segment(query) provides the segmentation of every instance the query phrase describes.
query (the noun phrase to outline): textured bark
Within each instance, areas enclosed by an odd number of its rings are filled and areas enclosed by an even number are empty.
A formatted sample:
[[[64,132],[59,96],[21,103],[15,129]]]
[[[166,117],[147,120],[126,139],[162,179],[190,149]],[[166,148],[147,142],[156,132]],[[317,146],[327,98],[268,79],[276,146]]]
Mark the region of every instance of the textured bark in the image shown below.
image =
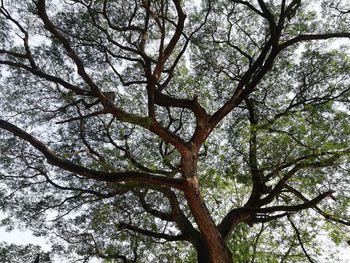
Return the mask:
[[[198,263],[210,263],[210,257],[208,248],[207,244],[203,241],[202,241],[196,246],[197,254],[197,259]]]
[[[197,156],[190,152],[183,155],[181,166],[183,174],[185,178],[184,187],[184,191],[188,204],[201,233],[203,239],[206,245],[207,249],[204,249],[204,245],[202,244],[197,248],[198,256],[198,262],[227,263],[232,263],[232,256],[230,250],[226,247],[225,241],[221,235],[210,214],[200,193],[199,184],[197,174]],[[210,261],[205,259],[209,254]]]

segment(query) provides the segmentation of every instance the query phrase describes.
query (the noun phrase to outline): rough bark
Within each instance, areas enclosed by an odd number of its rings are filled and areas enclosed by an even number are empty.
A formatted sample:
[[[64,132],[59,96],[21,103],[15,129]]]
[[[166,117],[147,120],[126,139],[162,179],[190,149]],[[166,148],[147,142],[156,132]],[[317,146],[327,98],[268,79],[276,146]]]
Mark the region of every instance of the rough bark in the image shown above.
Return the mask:
[[[205,203],[200,193],[197,171],[197,155],[192,152],[188,152],[184,154],[183,153],[181,166],[182,172],[185,179],[184,186],[184,193],[190,209],[199,228],[207,249],[204,249],[203,244],[197,247],[198,257],[198,262],[227,263],[232,263],[232,256],[230,251],[227,247],[224,240],[215,224]],[[204,259],[209,256],[210,259]]]
[[[208,247],[205,241],[200,241],[196,247],[197,253],[197,259],[198,263],[210,263],[210,257]]]

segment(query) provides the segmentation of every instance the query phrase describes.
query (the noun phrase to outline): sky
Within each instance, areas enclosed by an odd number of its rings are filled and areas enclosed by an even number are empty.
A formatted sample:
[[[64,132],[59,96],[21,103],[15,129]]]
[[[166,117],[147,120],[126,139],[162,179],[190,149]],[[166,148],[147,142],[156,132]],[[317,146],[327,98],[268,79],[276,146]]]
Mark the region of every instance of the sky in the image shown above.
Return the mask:
[[[36,237],[32,235],[30,231],[26,231],[15,229],[14,231],[8,232],[3,228],[0,228],[0,241],[4,241],[10,244],[11,243],[18,245],[23,245],[30,244],[39,245],[44,249],[42,250],[47,250],[51,247],[50,246],[43,237]]]

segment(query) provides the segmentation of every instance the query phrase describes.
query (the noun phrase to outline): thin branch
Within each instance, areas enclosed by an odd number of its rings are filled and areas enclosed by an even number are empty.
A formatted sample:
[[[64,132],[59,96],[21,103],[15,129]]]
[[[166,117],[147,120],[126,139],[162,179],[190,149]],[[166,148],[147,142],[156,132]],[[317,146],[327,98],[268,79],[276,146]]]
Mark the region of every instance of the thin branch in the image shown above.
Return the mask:
[[[65,88],[74,92],[79,95],[89,95],[90,91],[83,89],[64,80],[58,77],[48,74],[37,68],[33,68],[28,66],[28,65],[18,62],[8,61],[4,60],[0,60],[0,65],[6,65],[17,68],[23,69],[39,77],[49,81],[55,83],[59,84]]]
[[[79,120],[80,122],[84,120],[85,119],[86,119],[97,116],[103,114],[107,113],[103,110],[102,111],[98,111],[84,115],[70,118],[66,120],[56,122],[56,124],[62,124],[70,122],[77,121]]]
[[[298,241],[301,247],[303,252],[307,258],[310,263],[315,263],[307,252],[303,243],[301,239],[301,237],[300,233],[298,229],[290,217],[288,217],[288,219],[297,236]]]
[[[84,189],[75,187],[65,186],[60,185],[53,181],[46,172],[39,168],[30,166],[29,168],[30,168],[39,172],[40,175],[44,176],[44,179],[45,177],[47,183],[58,189],[66,191],[71,191],[83,193],[87,193],[93,195],[94,195],[100,198],[109,198],[115,196],[117,193],[111,193],[113,192],[103,194],[103,193],[94,190],[88,189]],[[118,194],[121,194],[123,192],[119,191],[118,192]]]
[[[321,167],[325,167],[333,165],[338,158],[336,157],[338,156],[332,156],[329,158],[321,161],[309,162],[307,160],[299,163],[295,165],[292,169],[285,174],[276,185],[269,194],[258,202],[259,205],[264,205],[270,203],[273,199],[275,197],[280,194],[285,185],[292,176],[302,169],[315,167],[317,168]]]
[[[261,228],[256,237],[254,241],[253,248],[253,253],[251,263],[254,263],[255,262],[256,254],[257,247],[259,240],[259,239],[261,236],[263,232],[265,227],[264,228],[264,223],[263,225],[262,223]]]

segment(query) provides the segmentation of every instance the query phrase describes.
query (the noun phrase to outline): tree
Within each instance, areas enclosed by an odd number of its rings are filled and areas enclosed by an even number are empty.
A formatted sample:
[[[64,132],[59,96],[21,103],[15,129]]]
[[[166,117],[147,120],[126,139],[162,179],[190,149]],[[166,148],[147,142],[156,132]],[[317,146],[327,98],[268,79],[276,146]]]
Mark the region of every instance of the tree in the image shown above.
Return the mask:
[[[317,233],[327,233],[337,245],[348,240],[350,192],[348,178],[350,145],[349,108],[349,49],[348,45],[337,46],[331,41],[350,38],[348,1],[326,1],[274,0],[269,1],[213,0],[198,2],[174,0],[69,0],[62,2],[40,0],[16,1],[1,0],[0,19],[1,110],[1,208],[10,215],[2,221],[3,226],[16,223],[31,229],[37,235],[55,235],[53,250],[76,261],[98,257],[108,262],[258,262],[312,262],[328,255],[317,247]]]

